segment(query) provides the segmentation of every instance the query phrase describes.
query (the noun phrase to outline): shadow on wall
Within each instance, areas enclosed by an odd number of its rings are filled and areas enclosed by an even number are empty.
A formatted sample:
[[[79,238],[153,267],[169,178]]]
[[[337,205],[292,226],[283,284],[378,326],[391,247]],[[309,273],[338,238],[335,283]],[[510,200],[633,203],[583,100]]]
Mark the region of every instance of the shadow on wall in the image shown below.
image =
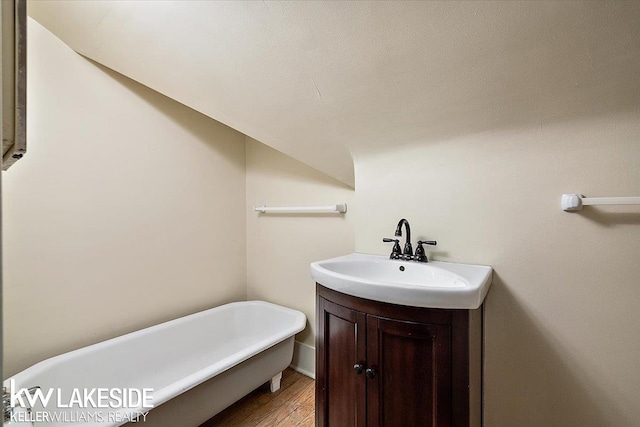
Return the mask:
[[[621,426],[632,425],[616,407],[615,403],[605,391],[594,386],[598,382],[589,380],[597,373],[586,371],[571,360],[571,355],[563,350],[566,346],[551,335],[494,271],[492,287],[486,302],[485,317],[484,406],[484,424],[488,426],[551,427],[579,426],[584,427]],[[499,414],[513,414],[517,418],[507,419],[499,418]],[[499,318],[503,321],[496,325]]]
[[[251,162],[251,172],[254,174],[268,177],[281,185],[286,186],[292,182],[296,182],[301,185],[320,186],[329,189],[342,189],[352,192],[353,188],[342,182],[306,164],[294,159],[288,155],[279,151],[278,150],[250,137],[246,137],[249,144],[268,147],[268,150],[261,150],[256,155],[261,157],[260,161],[256,160]],[[301,214],[293,214],[298,216]],[[341,203],[344,201],[337,201]]]
[[[588,207],[578,212],[569,212],[569,214],[580,215],[589,220],[606,227],[612,227],[618,225],[640,225],[640,213],[638,207],[626,207],[634,210],[634,212],[620,212],[620,210],[624,208],[618,206],[613,208],[609,207]],[[615,211],[610,211],[607,209],[615,209]]]
[[[178,125],[212,150],[217,151],[226,158],[226,154],[222,149],[226,144],[227,138],[212,140],[212,133],[218,136],[222,133],[238,138],[238,143],[244,143],[245,135],[232,128],[175,100],[109,68],[83,55],[77,54],[99,70],[106,74],[116,82],[140,99],[144,100],[147,104],[164,115],[168,120]],[[209,119],[208,126],[202,126],[203,118]]]

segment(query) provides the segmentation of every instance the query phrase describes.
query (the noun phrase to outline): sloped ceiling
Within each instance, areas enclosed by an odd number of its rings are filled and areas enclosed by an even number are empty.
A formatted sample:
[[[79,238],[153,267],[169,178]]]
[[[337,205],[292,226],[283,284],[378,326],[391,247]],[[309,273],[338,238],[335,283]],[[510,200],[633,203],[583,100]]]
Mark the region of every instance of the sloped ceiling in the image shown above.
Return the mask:
[[[352,154],[357,157],[358,151],[401,144],[438,142],[454,136],[507,127],[533,125],[547,119],[604,114],[611,111],[638,107],[640,96],[640,2],[373,2],[59,1],[30,1],[28,13],[78,52],[328,174],[348,184],[354,185]]]

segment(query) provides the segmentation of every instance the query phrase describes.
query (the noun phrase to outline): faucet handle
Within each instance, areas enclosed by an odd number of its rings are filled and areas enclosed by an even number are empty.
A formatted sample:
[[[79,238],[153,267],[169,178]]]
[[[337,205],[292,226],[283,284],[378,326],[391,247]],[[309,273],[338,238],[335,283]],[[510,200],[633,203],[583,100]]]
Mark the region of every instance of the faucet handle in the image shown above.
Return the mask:
[[[402,255],[402,254],[398,239],[384,238],[383,237],[383,242],[387,243],[394,242],[394,245],[391,253],[389,257],[391,259],[399,259]]]
[[[422,245],[424,244],[431,245],[435,245],[438,243],[435,241],[418,241],[417,244],[418,245],[415,252],[414,259],[415,261],[422,262],[428,262],[428,259],[425,251]]]
[[[420,245],[426,244],[427,245],[437,245],[437,242],[435,241],[418,241],[417,244]]]

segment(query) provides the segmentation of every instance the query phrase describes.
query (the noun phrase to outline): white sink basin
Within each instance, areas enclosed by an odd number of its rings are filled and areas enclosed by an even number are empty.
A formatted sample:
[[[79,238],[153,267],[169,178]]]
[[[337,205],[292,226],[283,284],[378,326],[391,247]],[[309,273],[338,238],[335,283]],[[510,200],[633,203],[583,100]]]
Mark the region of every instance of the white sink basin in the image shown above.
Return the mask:
[[[353,253],[349,255],[311,263],[311,273],[316,282],[328,288],[354,296],[373,300],[410,306],[452,309],[477,309],[482,303],[490,286],[492,277],[492,267],[486,266],[433,261],[428,263],[408,261],[391,260],[384,256]]]

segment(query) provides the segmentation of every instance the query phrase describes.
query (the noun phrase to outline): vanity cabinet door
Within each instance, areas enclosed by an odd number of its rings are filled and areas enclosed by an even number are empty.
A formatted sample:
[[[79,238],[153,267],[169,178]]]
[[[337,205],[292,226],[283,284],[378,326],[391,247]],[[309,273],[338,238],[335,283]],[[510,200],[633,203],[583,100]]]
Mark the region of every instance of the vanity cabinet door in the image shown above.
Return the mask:
[[[359,298],[328,289],[318,283],[317,292],[316,427],[477,427],[481,425],[481,311],[432,309],[397,305]],[[362,365],[361,373],[356,373],[355,364]]]
[[[364,373],[366,366],[366,314],[336,304],[319,297],[317,311],[318,316],[317,347],[318,351],[316,371],[318,374],[316,380],[316,426],[347,427],[366,427],[366,381]]]
[[[451,325],[419,323],[367,315],[367,366],[374,371],[367,372],[368,427],[425,426],[451,427],[452,410],[451,331]]]

